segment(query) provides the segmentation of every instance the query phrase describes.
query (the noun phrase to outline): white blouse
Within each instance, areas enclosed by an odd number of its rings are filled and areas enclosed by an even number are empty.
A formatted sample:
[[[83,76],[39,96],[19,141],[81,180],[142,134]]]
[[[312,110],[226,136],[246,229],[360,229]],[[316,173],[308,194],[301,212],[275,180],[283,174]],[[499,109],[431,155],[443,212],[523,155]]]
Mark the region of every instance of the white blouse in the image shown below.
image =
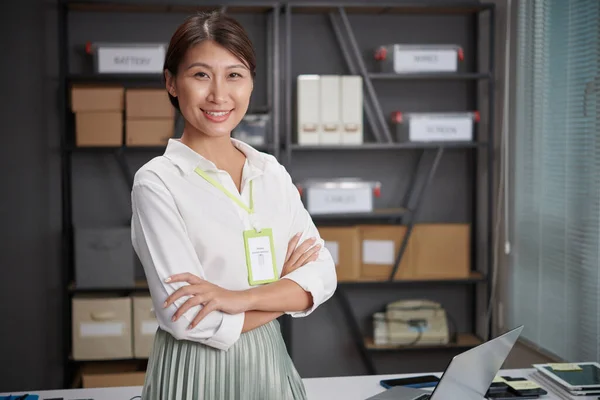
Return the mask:
[[[248,213],[194,171],[197,166],[218,181],[232,194],[239,196],[244,204],[249,204],[249,181],[253,182],[253,197],[255,212],[261,226],[273,230],[277,270],[281,273],[289,241],[296,233],[301,232],[300,243],[314,236],[323,247],[323,241],[302,202],[298,191],[284,167],[271,155],[259,152],[243,142],[232,139],[233,144],[247,156],[243,170],[241,196],[229,174],[176,139],[170,139],[164,154],[153,159],[136,172],[132,193],[132,244],[144,268],[157,319],[160,327],[178,339],[196,341],[225,351],[238,340],[243,326],[244,314],[231,315],[218,311],[212,312],[191,330],[186,329],[202,306],[193,307],[176,322],[171,321],[172,316],[188,297],[181,298],[164,310],[163,304],[169,295],[186,283],[164,283],[165,279],[174,274],[188,272],[219,286],[231,290],[244,290],[250,288],[244,250],[243,231],[251,229]],[[309,310],[287,313],[295,317],[307,316],[333,295],[337,285],[335,266],[328,249],[322,247],[317,261],[307,264],[284,277],[295,282],[312,295],[313,305]]]

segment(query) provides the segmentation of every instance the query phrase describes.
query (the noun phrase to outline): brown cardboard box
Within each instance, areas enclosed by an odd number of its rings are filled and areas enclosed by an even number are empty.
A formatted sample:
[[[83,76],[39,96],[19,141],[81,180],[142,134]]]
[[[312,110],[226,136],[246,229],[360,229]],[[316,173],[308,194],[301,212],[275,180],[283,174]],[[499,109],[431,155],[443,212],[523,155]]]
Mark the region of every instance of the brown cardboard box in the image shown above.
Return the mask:
[[[158,326],[157,320],[153,310],[153,304],[150,296],[144,295],[132,295],[133,302],[134,342],[134,358],[147,359],[149,356],[153,345],[154,339]]]
[[[124,359],[133,358],[131,324],[131,299],[127,297],[99,297],[77,296],[72,299],[72,339],[73,359],[78,360],[93,360]]]
[[[335,262],[338,281],[342,282],[347,281],[355,281],[360,279],[360,240],[359,229],[356,227],[319,227],[318,230],[321,237],[325,242],[325,245],[329,250]]]
[[[91,146],[122,146],[123,124],[122,112],[118,111],[112,111],[110,112],[80,112],[75,114],[76,134],[76,146],[80,147]]]
[[[170,103],[166,89],[128,89],[125,94],[126,100],[126,114],[128,119],[149,118],[174,118],[175,114],[175,110],[172,104]]]
[[[123,372],[119,373],[95,374],[82,374],[82,384],[83,388],[93,388],[116,387],[143,386],[145,378],[145,372]]]
[[[72,111],[77,113],[82,112],[115,111],[123,111],[124,107],[124,88],[117,86],[103,86],[81,85],[74,85],[71,89],[71,107]]]
[[[78,374],[81,380],[77,386],[85,388],[118,387],[125,386],[139,386],[143,384],[145,375],[145,365],[138,361],[112,361],[92,362],[80,364]]]
[[[416,224],[411,235],[410,245],[411,261],[415,279],[452,278],[467,278],[470,274],[470,224]]]
[[[393,266],[406,231],[406,227],[397,225],[360,225],[361,255],[361,280],[387,280],[392,272]],[[411,239],[409,242],[395,277],[395,279],[407,279],[412,277],[410,247]]]
[[[174,134],[174,119],[162,118],[160,119],[128,119],[126,122],[126,142],[127,146],[162,146],[166,145],[168,141]]]

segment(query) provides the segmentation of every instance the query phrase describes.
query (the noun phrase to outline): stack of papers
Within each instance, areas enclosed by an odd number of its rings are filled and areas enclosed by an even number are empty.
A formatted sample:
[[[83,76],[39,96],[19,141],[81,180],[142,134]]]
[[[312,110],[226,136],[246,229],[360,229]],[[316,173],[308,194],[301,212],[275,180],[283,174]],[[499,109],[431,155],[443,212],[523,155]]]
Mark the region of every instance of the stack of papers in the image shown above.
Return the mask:
[[[539,373],[539,377],[555,389],[571,396],[592,395],[600,395],[600,365],[596,362],[583,362],[579,363],[560,363],[534,364],[533,366]]]

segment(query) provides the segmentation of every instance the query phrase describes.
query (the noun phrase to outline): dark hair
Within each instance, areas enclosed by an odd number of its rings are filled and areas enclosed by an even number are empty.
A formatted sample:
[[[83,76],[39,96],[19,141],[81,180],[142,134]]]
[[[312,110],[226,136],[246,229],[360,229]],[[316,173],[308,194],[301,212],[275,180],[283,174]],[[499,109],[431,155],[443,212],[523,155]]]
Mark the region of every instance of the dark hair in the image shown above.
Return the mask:
[[[255,77],[256,63],[256,58],[253,46],[245,30],[237,20],[217,11],[196,14],[187,18],[177,29],[171,39],[165,58],[163,70],[168,70],[173,76],[177,75],[178,69],[188,49],[206,40],[212,40],[227,49],[242,61],[251,72],[252,77]],[[179,111],[179,103],[177,98],[169,94],[169,98],[174,107]]]

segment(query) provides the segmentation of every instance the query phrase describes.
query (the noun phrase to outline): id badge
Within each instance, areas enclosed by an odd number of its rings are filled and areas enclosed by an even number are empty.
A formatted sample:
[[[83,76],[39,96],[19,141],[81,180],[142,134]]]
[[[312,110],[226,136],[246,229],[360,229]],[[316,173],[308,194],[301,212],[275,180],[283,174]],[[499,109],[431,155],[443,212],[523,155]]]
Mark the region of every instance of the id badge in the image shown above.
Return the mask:
[[[275,254],[272,229],[262,229],[260,233],[253,230],[248,230],[243,232],[249,281],[249,285],[258,285],[273,282],[278,280],[278,274],[275,259]]]

